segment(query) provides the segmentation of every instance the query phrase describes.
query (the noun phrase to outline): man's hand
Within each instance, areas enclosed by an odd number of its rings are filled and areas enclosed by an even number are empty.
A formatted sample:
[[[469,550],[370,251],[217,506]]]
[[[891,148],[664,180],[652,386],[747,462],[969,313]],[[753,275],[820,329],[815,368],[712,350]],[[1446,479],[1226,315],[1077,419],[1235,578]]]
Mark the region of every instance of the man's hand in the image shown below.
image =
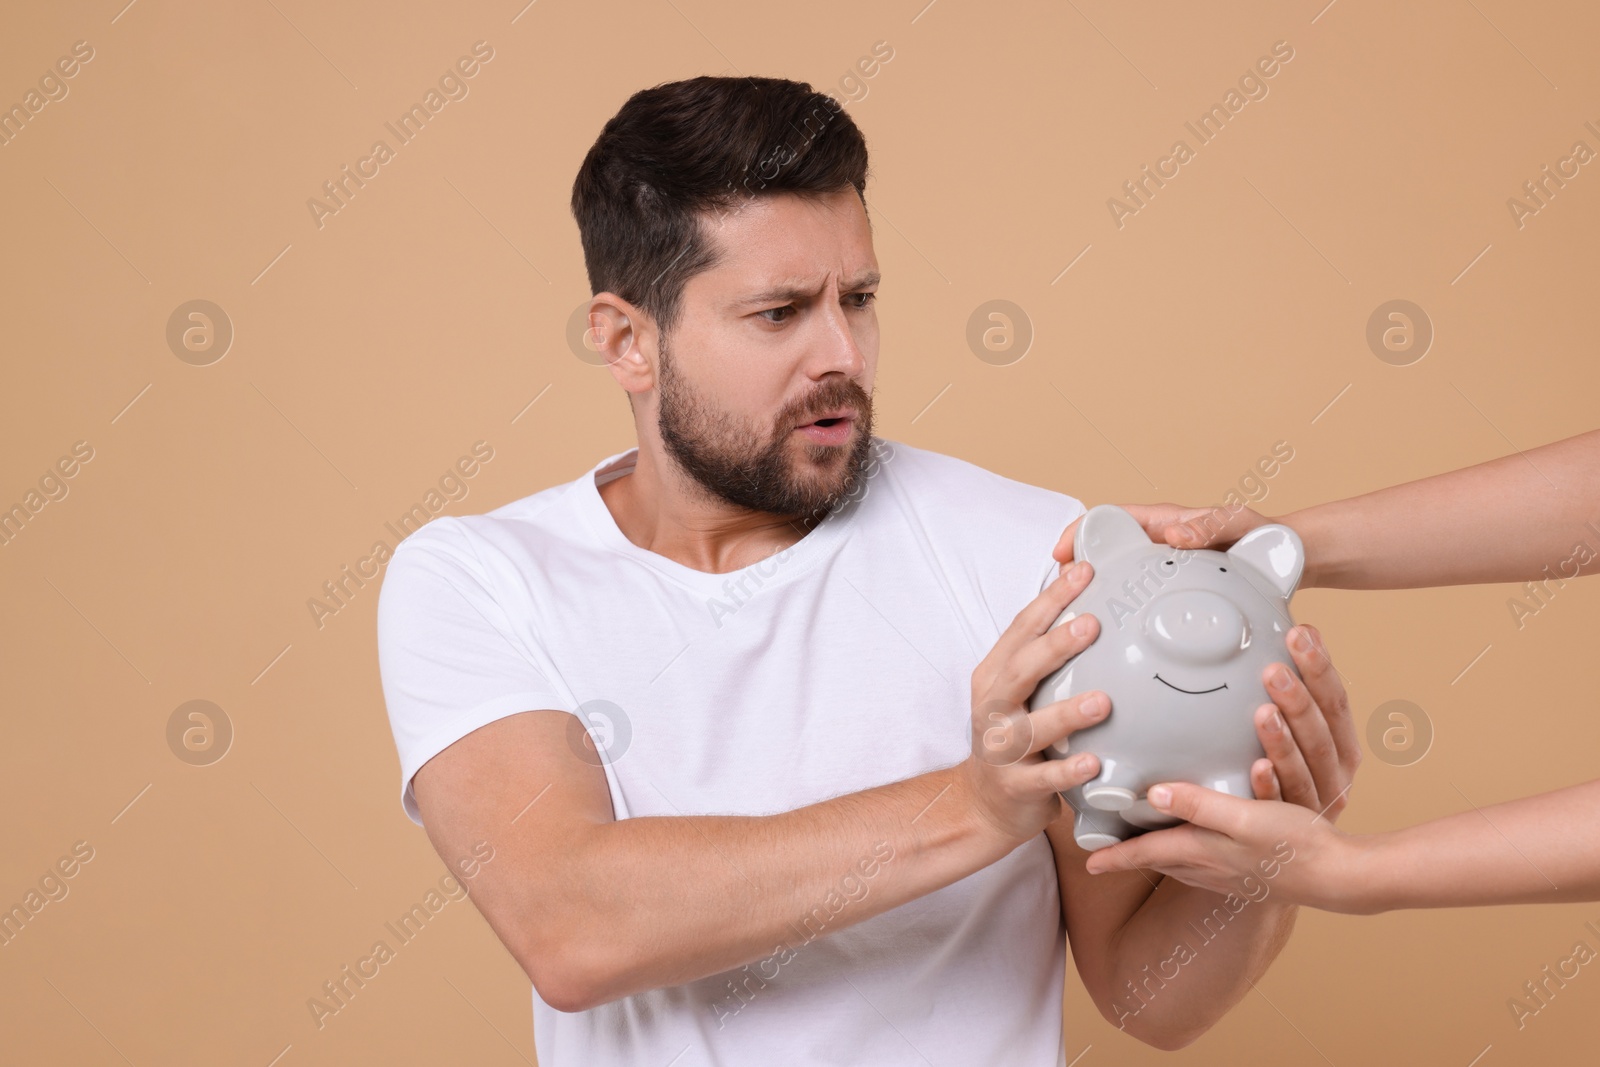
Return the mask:
[[[1230,510],[1222,506],[1196,508],[1167,503],[1152,505],[1121,505],[1143,528],[1152,541],[1183,549],[1224,549],[1254,528],[1274,521],[1247,507]],[[1077,527],[1082,520],[1081,516],[1065,529],[1052,553],[1064,570],[1074,557],[1074,539]]]
[[[1257,731],[1269,756],[1252,766],[1252,782],[1258,801],[1235,799],[1190,783],[1166,783],[1152,787],[1147,797],[1154,807],[1189,821],[1187,825],[1145,834],[1090,855],[1086,868],[1093,873],[1141,868],[1159,871],[1191,885],[1218,892],[1235,892],[1245,874],[1260,875],[1259,862],[1272,858],[1275,844],[1285,840],[1297,856],[1315,861],[1301,864],[1300,873],[1313,868],[1341,871],[1354,852],[1331,825],[1344,809],[1361,754],[1344,687],[1315,628],[1303,624],[1290,632],[1288,648],[1305,682],[1279,665],[1268,666],[1263,675],[1274,702],[1257,709]],[[1302,885],[1302,873],[1282,885],[1290,890],[1284,902],[1305,902],[1328,908],[1341,891],[1330,883],[1322,893]],[[1346,910],[1359,910],[1351,900]]]
[[[1091,615],[1079,615],[1068,623],[1051,628],[1068,603],[1088,585],[1093,568],[1083,561],[1061,574],[1018,614],[972,674],[972,755],[955,769],[964,802],[1002,835],[1019,841],[1035,836],[1062,815],[1066,804],[1060,793],[1089,781],[1100,772],[1097,757],[1083,752],[1063,760],[1046,760],[1041,750],[1079,730],[1104,719],[1111,707],[1105,692],[1088,691],[1029,712],[1025,706],[1041,680],[1092,643],[1099,633],[1099,622]]]
[[[1332,822],[1345,809],[1351,784],[1362,757],[1346,691],[1317,629],[1304,623],[1291,629],[1287,636],[1288,650],[1303,678],[1298,678],[1280,663],[1267,666],[1262,677],[1273,703],[1260,705],[1255,712],[1256,731],[1268,756],[1252,765],[1251,782],[1257,799],[1282,800],[1304,807]]]

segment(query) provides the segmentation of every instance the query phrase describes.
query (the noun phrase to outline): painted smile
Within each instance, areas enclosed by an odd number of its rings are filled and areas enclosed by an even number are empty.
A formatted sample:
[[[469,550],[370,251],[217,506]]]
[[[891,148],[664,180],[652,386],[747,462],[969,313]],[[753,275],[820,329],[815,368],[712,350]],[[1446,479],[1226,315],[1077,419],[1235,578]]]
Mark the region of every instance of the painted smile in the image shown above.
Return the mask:
[[[1191,695],[1200,695],[1215,692],[1229,687],[1225,683],[1211,689],[1195,691],[1184,689],[1172,684],[1161,677],[1159,673],[1155,673],[1154,677],[1163,684],[1178,691]]]

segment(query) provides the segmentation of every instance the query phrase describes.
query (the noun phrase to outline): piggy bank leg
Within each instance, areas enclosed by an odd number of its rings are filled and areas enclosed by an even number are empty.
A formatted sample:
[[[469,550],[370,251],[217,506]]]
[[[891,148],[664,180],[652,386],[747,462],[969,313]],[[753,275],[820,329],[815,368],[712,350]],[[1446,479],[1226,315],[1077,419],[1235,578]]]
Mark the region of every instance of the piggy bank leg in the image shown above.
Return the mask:
[[[1176,825],[1183,820],[1159,811],[1151,805],[1146,796],[1140,796],[1132,805],[1120,813],[1121,818],[1133,826],[1146,830],[1160,829]]]
[[[1105,812],[1124,812],[1135,803],[1141,792],[1137,787],[1136,776],[1125,768],[1117,765],[1112,760],[1103,760],[1101,774],[1081,787],[1084,805]]]
[[[1120,843],[1132,835],[1133,831],[1120,817],[1112,813],[1091,809],[1078,809],[1074,821],[1074,837],[1078,846],[1086,851],[1092,851]]]

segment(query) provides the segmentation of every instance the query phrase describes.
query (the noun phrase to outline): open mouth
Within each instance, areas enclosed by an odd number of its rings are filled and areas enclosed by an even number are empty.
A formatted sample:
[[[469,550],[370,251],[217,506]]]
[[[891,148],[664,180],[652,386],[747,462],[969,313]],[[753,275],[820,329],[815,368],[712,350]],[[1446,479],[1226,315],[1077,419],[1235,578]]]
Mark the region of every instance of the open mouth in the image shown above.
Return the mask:
[[[835,414],[822,416],[800,426],[799,428],[804,428],[808,426],[813,426],[825,428],[833,426],[839,423],[848,421],[858,414],[853,408],[845,407],[832,408]]]
[[[1154,677],[1163,684],[1178,691],[1191,695],[1201,695],[1218,691],[1228,688],[1226,683],[1210,689],[1204,690],[1188,690],[1178,686],[1174,685],[1161,677],[1159,673],[1155,673]]]
[[[855,412],[851,411],[841,414],[819,418],[809,423],[797,427],[796,431],[815,444],[832,447],[843,446],[853,440]]]

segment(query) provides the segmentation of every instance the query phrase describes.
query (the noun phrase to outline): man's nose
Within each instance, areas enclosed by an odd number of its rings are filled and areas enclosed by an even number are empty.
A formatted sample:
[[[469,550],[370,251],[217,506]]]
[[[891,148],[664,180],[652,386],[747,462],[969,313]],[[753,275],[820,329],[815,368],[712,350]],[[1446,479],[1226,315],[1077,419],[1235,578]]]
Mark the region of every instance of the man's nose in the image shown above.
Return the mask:
[[[1221,663],[1238,653],[1248,642],[1250,634],[1247,620],[1231,601],[1214,592],[1190,589],[1171,591],[1160,595],[1151,602],[1145,630],[1153,645],[1171,658],[1198,665]]]
[[[865,371],[866,362],[851,327],[848,310],[836,300],[830,310],[825,310],[822,319],[823,335],[818,341],[813,359],[815,378],[826,372],[837,371],[855,380]]]

